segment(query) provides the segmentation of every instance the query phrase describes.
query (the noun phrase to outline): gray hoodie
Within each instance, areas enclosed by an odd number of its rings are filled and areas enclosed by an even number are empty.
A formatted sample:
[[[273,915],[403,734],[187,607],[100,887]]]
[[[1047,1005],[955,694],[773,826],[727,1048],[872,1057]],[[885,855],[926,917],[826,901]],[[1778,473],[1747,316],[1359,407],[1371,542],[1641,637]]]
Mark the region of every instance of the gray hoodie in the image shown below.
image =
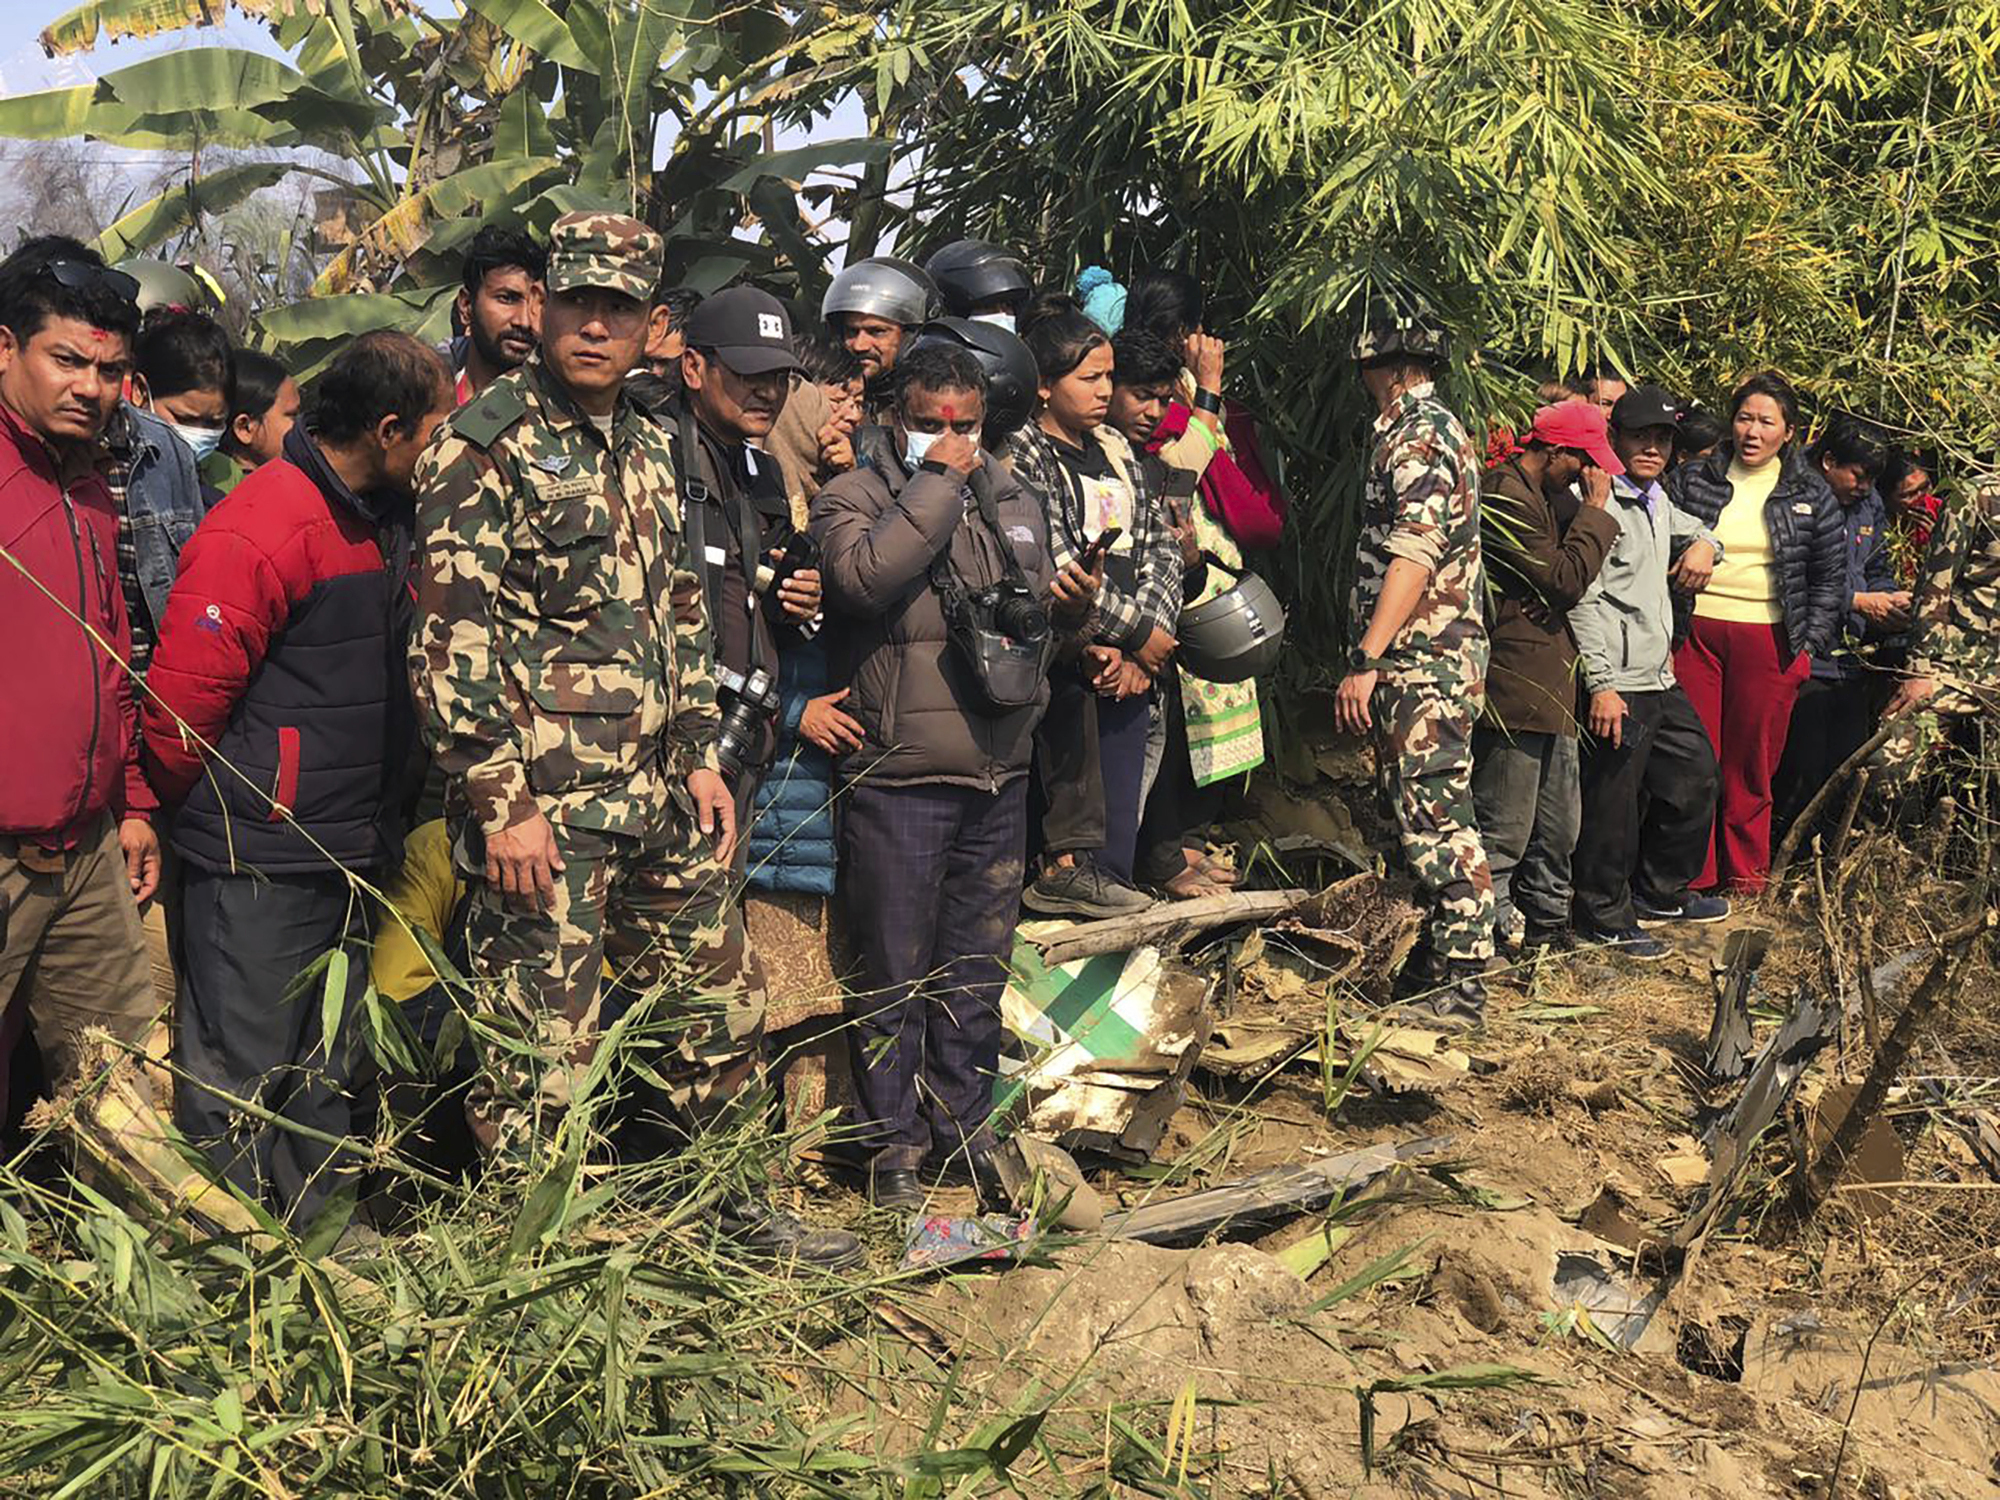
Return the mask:
[[[1587,693],[1663,691],[1676,685],[1672,664],[1673,610],[1667,575],[1673,558],[1691,541],[1703,540],[1715,547],[1718,561],[1723,550],[1710,530],[1671,502],[1657,481],[1642,491],[1624,476],[1617,476],[1608,510],[1618,521],[1619,534],[1600,572],[1569,613],[1568,621],[1579,652],[1580,673]]]

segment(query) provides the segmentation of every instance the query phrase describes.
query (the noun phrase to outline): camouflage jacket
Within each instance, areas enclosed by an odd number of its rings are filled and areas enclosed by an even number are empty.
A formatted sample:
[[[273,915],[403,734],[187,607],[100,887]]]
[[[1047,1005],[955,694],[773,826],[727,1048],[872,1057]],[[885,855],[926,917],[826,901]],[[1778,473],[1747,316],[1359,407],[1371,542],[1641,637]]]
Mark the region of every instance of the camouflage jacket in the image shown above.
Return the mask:
[[[1920,676],[1939,675],[1972,686],[2000,688],[2000,474],[1977,481],[1967,497],[1942,509],[1920,568],[1914,596],[1910,668]]]
[[[715,761],[713,743],[720,722],[700,580],[687,565],[665,433],[622,396],[608,439],[570,399],[536,356],[453,415],[423,458],[416,475],[422,555],[417,574],[418,625],[409,654],[414,687],[454,813],[469,813],[486,836],[504,830],[539,810],[556,822],[633,835],[656,825],[665,798],[685,802],[684,776]]]
[[[1413,611],[1386,653],[1391,675],[1483,683],[1489,650],[1483,619],[1484,576],[1481,551],[1478,482],[1480,458],[1463,426],[1426,384],[1409,389],[1374,425],[1375,444],[1365,479],[1357,569],[1350,610],[1351,631],[1357,643],[1368,628],[1392,559],[1407,558],[1427,568],[1431,576]]]

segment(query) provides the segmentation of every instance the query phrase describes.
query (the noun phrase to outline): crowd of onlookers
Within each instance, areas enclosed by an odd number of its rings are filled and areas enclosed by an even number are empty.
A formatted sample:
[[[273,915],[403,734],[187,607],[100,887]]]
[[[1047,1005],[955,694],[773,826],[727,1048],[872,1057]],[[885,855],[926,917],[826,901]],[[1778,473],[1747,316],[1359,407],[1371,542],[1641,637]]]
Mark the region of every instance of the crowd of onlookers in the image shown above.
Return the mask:
[[[1008,1158],[989,1121],[1016,921],[1030,916],[1103,919],[1227,891],[1239,876],[1211,839],[1227,787],[1265,759],[1257,679],[1275,660],[1284,619],[1246,563],[1282,540],[1287,502],[1274,452],[1238,399],[1193,277],[1091,271],[1052,293],[1006,248],[960,240],[920,265],[883,255],[843,269],[807,331],[791,306],[749,285],[702,296],[661,282],[659,237],[630,219],[577,214],[545,240],[493,226],[471,239],[446,345],[387,330],[356,338],[302,384],[270,355],[231,345],[195,279],[158,264],[112,269],[75,241],[32,239],[0,266],[0,591],[15,636],[0,673],[14,715],[0,795],[0,1059],[32,1028],[52,1083],[71,1081],[90,1025],[136,1041],[170,1015],[177,1122],[238,1187],[302,1217],[351,1174],[383,1087],[362,1035],[370,1003],[398,1005],[427,1044],[471,1029],[481,1060],[456,1063],[472,1153],[505,1160],[552,1139],[602,1029],[636,1008],[682,1027],[633,1091],[672,1140],[759,1096],[767,974],[797,956],[747,941],[740,906],[774,903],[797,934],[842,956],[855,1098],[843,1139],[875,1202],[915,1207],[933,1177],[1002,1197]],[[1772,841],[1873,729],[1910,621],[1912,575],[1937,509],[1933,464],[1845,416],[1809,437],[1797,394],[1776,374],[1745,380],[1719,415],[1606,371],[1549,387],[1523,433],[1496,433],[1477,484],[1486,670],[1470,780],[1502,951],[1550,952],[1587,940],[1644,960],[1666,952],[1649,924],[1716,918],[1766,880]],[[724,1194],[723,1228],[753,1249],[834,1265],[852,1242],[796,1224],[745,1185]]]
[[[1797,391],[1768,371],[1740,383],[1720,420],[1659,388],[1603,373],[1548,385],[1525,435],[1500,434],[1482,484],[1492,655],[1485,716],[1475,743],[1475,790],[1492,865],[1503,945],[1609,941],[1642,960],[1668,952],[1646,924],[1725,917],[1729,895],[1762,890],[1774,847],[1834,774],[1870,737],[1891,699],[1907,656],[1913,584],[1939,508],[1931,459],[1895,445],[1878,424],[1839,414],[1809,438]]]

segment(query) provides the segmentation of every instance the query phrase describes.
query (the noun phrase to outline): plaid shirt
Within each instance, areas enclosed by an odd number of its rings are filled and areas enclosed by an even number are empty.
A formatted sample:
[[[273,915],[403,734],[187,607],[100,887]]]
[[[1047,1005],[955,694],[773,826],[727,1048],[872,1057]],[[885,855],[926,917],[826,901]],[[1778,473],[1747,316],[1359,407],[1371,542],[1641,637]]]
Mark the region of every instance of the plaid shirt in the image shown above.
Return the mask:
[[[1133,497],[1131,552],[1137,571],[1136,587],[1129,593],[1107,577],[1098,595],[1089,638],[1121,647],[1141,646],[1155,627],[1172,634],[1181,608],[1183,563],[1179,545],[1168,523],[1163,496],[1149,491],[1141,461],[1121,434],[1108,426],[1099,426],[1091,435],[1130,487]],[[1049,436],[1032,422],[1008,438],[1003,457],[1020,485],[1038,500],[1047,519],[1053,564],[1058,572],[1079,559],[1088,543],[1077,488]]]
[[[134,461],[134,435],[127,409],[121,402],[101,437],[97,467],[111,494],[117,518],[116,561],[131,630],[130,664],[135,675],[144,678],[155,643],[155,625],[139,580],[136,545],[128,505],[127,489]]]

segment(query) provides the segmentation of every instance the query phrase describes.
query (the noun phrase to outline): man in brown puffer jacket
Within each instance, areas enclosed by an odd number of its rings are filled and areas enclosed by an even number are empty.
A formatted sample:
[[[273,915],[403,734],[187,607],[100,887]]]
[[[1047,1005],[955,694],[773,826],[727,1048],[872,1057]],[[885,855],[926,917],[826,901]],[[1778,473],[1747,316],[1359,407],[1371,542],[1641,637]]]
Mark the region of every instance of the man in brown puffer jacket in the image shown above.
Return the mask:
[[[1486,603],[1490,648],[1485,709],[1473,736],[1475,809],[1491,867],[1496,901],[1496,941],[1507,947],[1566,947],[1570,928],[1571,864],[1579,833],[1580,793],[1575,668],[1577,652],[1566,617],[1600,570],[1620,530],[1606,509],[1612,477],[1624,468],[1610,448],[1604,415],[1590,403],[1567,402],[1538,411],[1525,450],[1481,476],[1481,525],[1489,591]]]
[[[1048,702],[1045,675],[1011,708],[993,708],[948,628],[938,584],[973,595],[1014,584],[1055,617],[1058,649],[1076,649],[1072,634],[1090,612],[1096,581],[1078,568],[1055,573],[1040,507],[977,445],[985,408],[985,376],[969,351],[933,344],[900,361],[892,424],[857,433],[858,467],[835,478],[813,501],[810,526],[820,545],[835,681],[851,687],[844,708],[863,729],[862,743],[841,764],[841,885],[862,967],[850,1033],[860,1146],[868,1155],[868,1192],[883,1207],[916,1208],[925,1201],[919,1171],[974,1183],[984,1199],[997,1194],[989,1120],[1001,1029],[1000,1013],[1025,864],[1027,779],[1034,729]]]

